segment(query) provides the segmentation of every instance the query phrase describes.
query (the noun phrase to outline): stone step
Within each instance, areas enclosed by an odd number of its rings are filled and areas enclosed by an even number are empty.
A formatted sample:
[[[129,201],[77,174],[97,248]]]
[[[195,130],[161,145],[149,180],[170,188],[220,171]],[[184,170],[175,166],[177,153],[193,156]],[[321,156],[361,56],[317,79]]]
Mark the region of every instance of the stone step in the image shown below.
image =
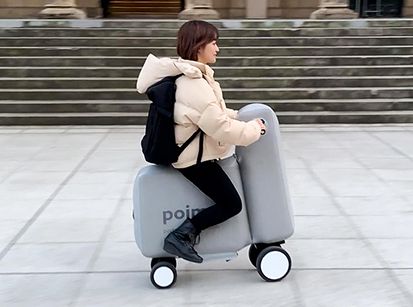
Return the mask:
[[[294,67],[290,66],[246,67],[214,67],[216,77],[290,77],[313,76],[409,76],[413,75],[413,65],[390,65],[386,66],[310,66]],[[10,78],[22,78],[45,77],[49,78],[58,77],[68,77],[75,78],[81,76],[84,78],[90,77],[125,78],[136,78],[140,72],[140,67],[84,67],[83,69],[79,67],[42,67],[38,68],[30,67],[0,67],[0,76]]]
[[[142,100],[138,102],[135,100],[87,100],[69,101],[65,100],[61,101],[48,101],[42,100],[22,101],[0,100],[0,113],[103,113],[113,112],[118,113],[131,113],[148,112],[150,101],[146,100]],[[272,100],[260,100],[259,102],[270,106],[277,111],[313,111],[378,111],[413,110],[413,99],[390,99],[304,99],[290,100],[286,99]],[[239,109],[252,101],[244,100],[226,100],[226,104],[230,109]]]
[[[351,66],[374,65],[409,65],[413,64],[413,55],[404,55],[394,56],[381,56],[292,56],[260,57],[255,56],[247,57],[219,57],[215,66],[295,66]],[[0,57],[0,66],[4,67],[25,66],[35,67],[50,66],[70,67],[77,66],[81,67],[142,66],[147,57],[105,57],[101,56],[87,57]]]
[[[220,51],[219,56],[306,56],[310,55],[317,56],[365,55],[413,55],[413,45],[407,45],[405,46],[332,46],[328,47],[324,46],[320,47],[298,46],[271,46],[249,47],[220,47]],[[160,56],[176,57],[176,47],[78,47],[61,47],[52,46],[44,47],[40,46],[30,47],[3,47],[0,47],[0,56],[101,56],[146,56],[150,53]]]
[[[292,39],[288,37],[281,38],[257,37],[224,37],[219,39],[219,45],[223,47],[232,46],[294,46],[363,46],[367,45],[374,46],[394,46],[413,45],[413,36],[383,36],[377,37],[371,36],[359,37],[361,36],[333,37],[299,37]],[[168,37],[159,38],[137,37],[124,37],[120,38],[112,37],[107,37],[103,39],[98,37],[49,37],[45,38],[31,37],[18,37],[14,38],[8,37],[0,37],[0,46],[44,46],[113,46],[158,47],[174,47],[177,39]]]
[[[15,113],[0,113],[0,125],[10,126],[15,125],[23,126],[30,125],[127,125],[143,125],[146,121],[147,113],[111,113],[23,113],[19,114]],[[369,112],[335,112],[323,111],[321,112],[276,112],[278,119],[281,124],[311,124],[315,123],[319,124],[340,123],[344,124],[377,123],[413,123],[413,111],[391,111]]]
[[[257,37],[293,37],[310,36],[314,37],[335,36],[339,37],[344,36],[413,36],[413,27],[393,27],[391,28],[283,28],[279,29],[263,28],[244,28],[237,29],[219,28],[219,37],[238,37],[242,36]],[[178,28],[80,28],[57,28],[0,28],[0,36],[3,37],[104,37],[134,37],[138,36],[153,37],[176,37]]]
[[[409,98],[413,97],[413,87],[393,87],[389,88],[379,87],[371,88],[349,87],[347,88],[253,88],[249,89],[233,88],[229,88],[223,89],[224,98],[229,99],[261,100],[276,99],[361,99],[384,98]],[[14,89],[0,89],[0,96],[4,100],[113,100],[117,99],[122,100],[147,100],[146,95],[136,93],[134,89],[125,89],[121,88],[119,89],[20,89],[17,91]]]
[[[413,76],[385,76],[381,77],[371,76],[365,76],[361,77],[264,77],[249,78],[247,77],[235,78],[218,78],[216,79],[220,84],[222,88],[294,88],[345,87],[413,87]],[[136,85],[136,78],[0,78],[0,89],[64,89],[68,88],[75,89],[95,89],[126,88],[133,89]]]
[[[210,22],[219,28],[228,28],[232,29],[245,28],[268,28],[272,29],[285,28],[358,28],[409,27],[413,27],[413,19],[395,18],[397,19],[383,19],[385,18],[373,19],[328,20],[311,20],[307,19],[295,20],[271,19],[259,20],[237,20],[233,19],[227,20],[211,20]],[[97,19],[73,20],[67,19],[60,20],[46,19],[42,20],[36,19],[15,19],[11,20],[4,19],[0,21],[0,28],[51,28],[55,27],[64,28],[125,28],[129,29],[136,28],[161,28],[165,29],[178,28],[185,22],[184,20],[170,19],[145,19],[125,20],[127,19],[115,20],[109,19],[105,20]]]

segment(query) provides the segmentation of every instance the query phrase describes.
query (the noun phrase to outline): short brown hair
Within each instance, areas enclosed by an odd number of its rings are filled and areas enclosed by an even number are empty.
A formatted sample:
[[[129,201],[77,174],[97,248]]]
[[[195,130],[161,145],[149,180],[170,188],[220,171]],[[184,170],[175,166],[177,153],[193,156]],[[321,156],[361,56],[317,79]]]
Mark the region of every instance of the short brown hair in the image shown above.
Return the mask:
[[[213,25],[205,21],[199,20],[192,20],[183,24],[180,28],[178,32],[177,39],[177,52],[180,57],[184,59],[189,60],[197,61],[198,57],[198,53],[199,49],[211,42],[218,39],[218,29]]]

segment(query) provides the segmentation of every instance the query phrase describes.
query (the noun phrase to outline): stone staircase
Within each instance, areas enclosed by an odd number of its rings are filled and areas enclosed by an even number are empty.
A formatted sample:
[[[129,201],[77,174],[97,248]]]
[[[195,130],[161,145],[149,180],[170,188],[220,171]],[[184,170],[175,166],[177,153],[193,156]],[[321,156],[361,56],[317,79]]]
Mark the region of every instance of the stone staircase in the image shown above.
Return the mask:
[[[228,107],[239,108],[248,103],[257,102],[268,104],[277,112],[280,122],[285,124],[328,123],[413,123],[413,20],[405,19],[383,20],[371,19],[346,21],[270,20],[255,21],[223,20],[214,22],[220,29],[220,56],[214,67],[216,79],[220,82]],[[175,35],[182,21],[170,20],[0,20],[0,125],[133,125],[145,123],[149,102],[145,95],[137,94],[135,88],[136,77],[148,53],[153,53],[158,56],[175,56]]]
[[[156,15],[158,17],[163,18],[167,17],[172,18],[176,18],[181,9],[181,0],[110,0],[110,17],[146,17],[148,16],[152,17]]]

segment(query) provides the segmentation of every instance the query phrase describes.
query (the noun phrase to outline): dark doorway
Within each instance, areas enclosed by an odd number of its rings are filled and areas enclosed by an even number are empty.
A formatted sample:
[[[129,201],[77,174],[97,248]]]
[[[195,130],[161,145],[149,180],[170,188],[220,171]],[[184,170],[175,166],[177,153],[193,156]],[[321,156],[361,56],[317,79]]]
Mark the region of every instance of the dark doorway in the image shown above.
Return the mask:
[[[400,17],[402,16],[403,0],[349,0],[349,8],[359,13],[359,17],[364,18],[389,18]]]

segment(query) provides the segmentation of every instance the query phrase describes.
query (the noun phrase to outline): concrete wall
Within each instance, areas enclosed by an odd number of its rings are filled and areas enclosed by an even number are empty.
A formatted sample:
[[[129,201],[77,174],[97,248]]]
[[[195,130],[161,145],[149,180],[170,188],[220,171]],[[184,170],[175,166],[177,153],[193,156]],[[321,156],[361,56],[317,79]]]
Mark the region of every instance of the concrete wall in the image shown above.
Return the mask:
[[[403,17],[407,17],[412,18],[413,16],[413,0],[404,0],[404,5],[402,15],[403,13]]]

